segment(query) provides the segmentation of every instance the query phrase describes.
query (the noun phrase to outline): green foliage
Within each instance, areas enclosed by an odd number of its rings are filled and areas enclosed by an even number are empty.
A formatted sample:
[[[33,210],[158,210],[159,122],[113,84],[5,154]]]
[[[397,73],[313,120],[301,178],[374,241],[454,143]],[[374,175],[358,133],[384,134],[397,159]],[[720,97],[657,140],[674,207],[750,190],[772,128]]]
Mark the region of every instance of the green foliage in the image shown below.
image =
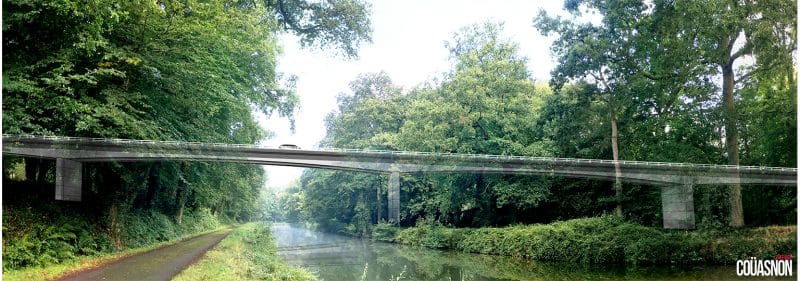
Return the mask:
[[[379,205],[380,200],[374,200],[379,188],[383,191],[386,180],[376,175],[361,173],[338,171],[310,170],[304,173],[300,180],[302,191],[301,211],[308,220],[317,224],[320,229],[338,233],[365,236],[369,235],[371,225],[379,221],[373,210],[383,207],[385,203]]]
[[[382,222],[373,226],[371,235],[372,239],[379,241],[396,242],[395,239],[396,235],[400,228],[390,223]]]
[[[406,91],[394,86],[386,73],[363,74],[350,84],[351,93],[339,95],[338,108],[326,117],[327,133],[322,145],[344,148],[499,154],[607,159],[615,158],[611,122],[618,127],[617,147],[622,160],[725,164],[726,151],[720,141],[725,131],[722,104],[716,94],[720,90],[712,78],[719,71],[695,58],[700,55],[688,40],[710,34],[691,35],[682,30],[697,23],[682,22],[673,9],[689,2],[644,2],[635,0],[618,2],[596,1],[570,1],[566,8],[574,17],[588,10],[602,15],[600,23],[540,14],[533,22],[542,34],[558,34],[553,50],[558,62],[550,86],[534,84],[516,44],[501,36],[503,24],[487,23],[464,27],[447,44],[453,67],[440,79]],[[617,195],[609,181],[581,179],[465,174],[402,175],[401,182],[401,225],[412,225],[423,216],[453,226],[483,226],[541,222],[605,214],[621,201],[626,219],[653,226],[661,224],[659,187],[623,183],[623,192]],[[741,77],[738,104],[742,109],[742,162],[760,165],[795,166],[795,155],[784,150],[794,151],[796,83],[792,68],[778,63],[775,69],[756,63],[753,74]],[[304,196],[299,212],[323,226],[360,235],[368,212],[373,224],[383,220],[385,190],[383,178],[346,172],[309,172],[303,175],[297,194]],[[791,188],[766,189],[763,194],[745,187],[744,209],[749,223],[756,225],[792,223],[796,204]],[[696,200],[700,228],[719,228],[732,196],[704,188]],[[776,58],[783,56],[778,47],[794,44],[792,39],[772,40]],[[687,13],[718,9],[712,2],[694,6]],[[751,18],[760,25],[782,25],[782,19],[769,24],[765,19]],[[760,59],[772,61],[768,53],[759,53]],[[377,200],[360,203],[375,194]]]
[[[393,238],[382,238],[400,243],[431,248],[450,249],[482,254],[503,255],[541,260],[588,264],[622,263],[631,265],[662,264],[680,265],[717,263],[730,264],[743,257],[755,256],[761,258],[771,258],[780,253],[793,253],[796,240],[796,227],[768,227],[727,232],[715,231],[679,232],[667,231],[626,222],[614,215],[557,222],[550,224],[522,225],[497,228],[456,229],[422,223],[417,226],[400,230]]]
[[[120,233],[123,244],[127,247],[142,247],[160,242],[172,240],[196,233],[219,227],[221,224],[218,218],[213,216],[208,209],[201,209],[193,213],[187,214],[180,225],[174,222],[167,215],[150,210],[140,210],[125,214],[121,216],[121,229]]]
[[[262,1],[270,8],[270,14],[287,30],[300,37],[300,44],[305,47],[327,48],[332,47],[344,56],[352,58],[357,57],[357,49],[361,43],[371,43],[371,21],[369,17],[371,5],[367,2],[360,0],[321,1],[291,0],[266,0]]]
[[[263,223],[250,223],[238,227],[216,246],[204,255],[203,259],[187,268],[173,279],[178,280],[203,280],[214,279],[224,276],[229,279],[258,280],[317,280],[313,274],[303,269],[287,265],[278,257],[276,248],[268,225]]]
[[[111,239],[106,233],[82,217],[71,212],[60,212],[53,213],[30,207],[4,206],[3,227],[3,271],[31,267],[38,267],[61,263],[72,260],[78,256],[93,255],[110,251],[112,247]],[[50,206],[57,210],[66,211],[55,206]]]
[[[110,1],[104,0],[76,1],[15,0],[3,2],[3,128],[5,133],[237,143],[254,143],[269,135],[255,121],[253,110],[269,115],[275,113],[292,121],[298,100],[293,90],[295,78],[276,72],[276,58],[280,50],[275,36],[283,29],[290,29],[300,34],[304,45],[340,47],[348,56],[355,56],[357,46],[370,37],[369,5],[359,1],[342,1],[319,3],[272,1]],[[172,239],[218,226],[222,222],[234,222],[260,219],[262,215],[260,192],[265,180],[262,168],[243,164],[154,162],[150,163],[86,163],[81,207],[75,209],[74,217],[62,216],[43,222],[27,218],[30,228],[12,222],[4,226],[4,255],[10,263],[4,263],[4,269],[58,263],[80,255],[90,255],[110,251],[112,243],[116,248],[137,247]],[[3,187],[35,194],[54,180],[53,161],[24,159],[5,166],[4,177],[13,180]],[[12,203],[53,200],[51,186],[48,197],[38,198],[14,198]],[[52,214],[53,206],[30,212]],[[12,211],[3,218],[21,219]],[[34,191],[25,190],[31,184]]]
[[[417,226],[415,227],[404,229],[396,232],[396,236],[392,240],[399,243],[430,248],[441,249],[453,249],[461,239],[461,232],[457,229],[443,227],[439,224],[431,222],[425,219],[417,220]]]
[[[291,119],[298,100],[293,91],[293,79],[276,72],[278,22],[264,17],[271,11],[265,5],[233,6],[226,2],[170,1],[165,2],[139,1],[102,1],[62,1],[56,4],[45,1],[8,1],[3,3],[4,29],[6,36],[3,70],[3,127],[6,133],[174,140],[237,143],[254,143],[268,135],[254,122],[253,109],[269,115],[275,113]],[[185,214],[206,209],[224,221],[244,221],[258,218],[260,189],[264,181],[264,170],[250,165],[189,163],[98,163],[85,166],[83,202],[97,206],[97,213],[107,213],[116,208],[141,214],[152,229],[136,229],[142,222],[129,219],[119,224],[137,234],[154,234],[158,241],[177,236],[167,220],[181,221]],[[15,179],[43,183],[55,167],[47,162],[26,160],[19,170],[25,170],[26,176],[14,175]],[[150,243],[144,240],[132,244]]]
[[[487,23],[465,27],[447,44],[454,68],[442,82],[417,88],[405,94],[391,80],[385,73],[362,74],[350,84],[351,93],[339,95],[338,109],[326,117],[327,133],[322,145],[345,148],[402,150],[546,156],[551,155],[550,143],[535,136],[535,121],[546,97],[551,94],[546,86],[536,84],[531,80],[524,60],[518,53],[518,45],[501,36],[502,24]],[[425,216],[456,225],[489,225],[498,208],[527,209],[535,207],[547,198],[550,185],[547,179],[513,176],[452,175],[403,176],[401,180],[402,194],[410,194],[402,199],[403,213],[402,217],[412,223],[415,218]],[[377,223],[385,217],[386,178],[345,172],[312,171],[304,174],[300,182],[304,200],[302,206],[307,215],[320,225],[334,226],[338,223],[350,225],[350,232],[364,233],[364,222]]]
[[[86,206],[72,206],[55,202],[44,202],[38,199],[38,203],[23,193],[17,195],[24,199],[21,203],[15,200],[3,202],[3,261],[4,271],[36,267],[43,267],[72,261],[80,257],[102,255],[128,248],[136,248],[148,246],[161,242],[174,240],[219,227],[220,219],[205,208],[185,214],[180,225],[165,214],[152,210],[122,210],[117,214],[117,224],[106,223],[103,216],[89,211]],[[113,225],[119,228],[115,231]]]

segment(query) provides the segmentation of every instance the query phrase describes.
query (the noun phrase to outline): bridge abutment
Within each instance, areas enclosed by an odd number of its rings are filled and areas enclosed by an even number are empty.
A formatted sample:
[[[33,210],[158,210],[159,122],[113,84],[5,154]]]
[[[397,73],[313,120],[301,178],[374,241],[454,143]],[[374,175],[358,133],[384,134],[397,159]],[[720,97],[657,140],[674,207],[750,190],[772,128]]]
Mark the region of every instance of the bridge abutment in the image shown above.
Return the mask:
[[[695,217],[693,195],[693,184],[689,183],[685,184],[662,186],[661,189],[663,228],[668,229],[695,229]]]
[[[399,211],[400,207],[400,203],[399,172],[393,172],[389,175],[387,196],[388,210],[388,218],[389,222],[399,223],[400,219],[400,213]]]
[[[62,158],[56,158],[56,172],[55,195],[55,200],[70,201],[81,201],[82,173],[82,163]]]

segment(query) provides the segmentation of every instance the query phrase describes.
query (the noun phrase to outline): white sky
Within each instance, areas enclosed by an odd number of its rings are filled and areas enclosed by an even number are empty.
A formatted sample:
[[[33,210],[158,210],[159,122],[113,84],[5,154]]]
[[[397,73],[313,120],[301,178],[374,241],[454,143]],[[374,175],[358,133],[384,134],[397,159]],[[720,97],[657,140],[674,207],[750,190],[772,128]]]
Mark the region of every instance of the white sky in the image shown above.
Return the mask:
[[[267,141],[266,145],[295,144],[303,148],[314,148],[325,135],[324,117],[335,108],[337,93],[349,93],[348,83],[356,78],[357,74],[386,71],[395,83],[407,90],[449,70],[448,50],[443,45],[462,27],[491,20],[504,23],[504,36],[519,44],[521,53],[528,58],[530,72],[537,81],[549,81],[549,74],[555,63],[551,58],[549,49],[553,39],[541,36],[533,26],[533,20],[540,8],[551,14],[564,14],[562,1],[530,1],[518,0],[488,1],[440,0],[434,1],[412,0],[397,1],[377,0],[372,3],[373,44],[360,46],[358,60],[347,60],[319,50],[300,48],[295,36],[285,35],[279,37],[285,51],[278,59],[278,71],[298,76],[296,92],[300,98],[300,109],[296,113],[296,133],[290,133],[288,120],[274,116],[268,119],[263,115],[258,118],[262,126],[275,133],[275,137]],[[299,177],[302,168],[270,166],[265,168],[269,178],[267,185],[281,191]]]

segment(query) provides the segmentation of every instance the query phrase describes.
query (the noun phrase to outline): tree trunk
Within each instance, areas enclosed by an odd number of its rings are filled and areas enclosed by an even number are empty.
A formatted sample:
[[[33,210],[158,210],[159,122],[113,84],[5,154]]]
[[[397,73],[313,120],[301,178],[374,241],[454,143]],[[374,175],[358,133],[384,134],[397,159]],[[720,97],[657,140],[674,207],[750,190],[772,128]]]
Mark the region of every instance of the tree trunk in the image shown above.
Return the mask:
[[[618,132],[617,123],[616,117],[611,117],[611,130],[612,128],[611,139],[612,153],[614,162],[615,176],[614,187],[616,199],[616,208],[615,212],[618,216],[623,217],[621,197],[622,195],[621,172],[619,163],[618,136]]]
[[[181,225],[182,221],[183,213],[184,213],[185,199],[186,196],[184,196],[185,192],[183,187],[185,184],[182,179],[179,179],[178,188],[176,192],[176,204],[177,206],[176,217],[175,217],[177,225]]]
[[[723,84],[722,93],[723,97],[725,134],[725,143],[727,155],[728,165],[739,165],[739,147],[737,127],[737,115],[734,100],[734,83],[733,60],[723,65],[722,64]],[[730,225],[733,227],[742,227],[744,223],[741,193],[741,186],[738,172],[734,172],[731,176],[734,177],[734,182],[730,186],[729,192],[730,208]]]
[[[109,210],[109,217],[110,221],[109,228],[110,235],[115,248],[118,250],[124,249],[121,240],[121,227],[119,221],[119,215],[118,206],[114,203]]]

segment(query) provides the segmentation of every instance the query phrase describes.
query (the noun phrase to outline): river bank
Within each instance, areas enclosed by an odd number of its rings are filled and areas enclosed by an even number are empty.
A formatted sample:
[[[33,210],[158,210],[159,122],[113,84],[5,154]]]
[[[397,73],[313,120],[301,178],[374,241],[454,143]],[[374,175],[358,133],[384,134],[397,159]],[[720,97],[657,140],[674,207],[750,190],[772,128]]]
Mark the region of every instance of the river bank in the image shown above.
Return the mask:
[[[223,277],[229,280],[285,280],[289,281],[300,280],[307,280],[312,281],[317,279],[310,271],[297,267],[289,266],[277,256],[277,250],[268,223],[248,223],[237,228],[216,246],[205,254],[202,259],[187,268],[172,279],[177,281],[196,280],[214,280]]]
[[[423,247],[483,254],[510,256],[543,261],[558,261],[588,264],[663,265],[691,265],[732,264],[739,260],[754,257],[758,259],[773,259],[778,255],[790,254],[797,257],[796,226],[776,226],[728,230],[668,231],[627,222],[613,216],[577,219],[547,224],[524,225],[495,228],[451,228],[424,222],[409,228],[400,228],[385,224],[375,226],[372,233],[375,240]]]

